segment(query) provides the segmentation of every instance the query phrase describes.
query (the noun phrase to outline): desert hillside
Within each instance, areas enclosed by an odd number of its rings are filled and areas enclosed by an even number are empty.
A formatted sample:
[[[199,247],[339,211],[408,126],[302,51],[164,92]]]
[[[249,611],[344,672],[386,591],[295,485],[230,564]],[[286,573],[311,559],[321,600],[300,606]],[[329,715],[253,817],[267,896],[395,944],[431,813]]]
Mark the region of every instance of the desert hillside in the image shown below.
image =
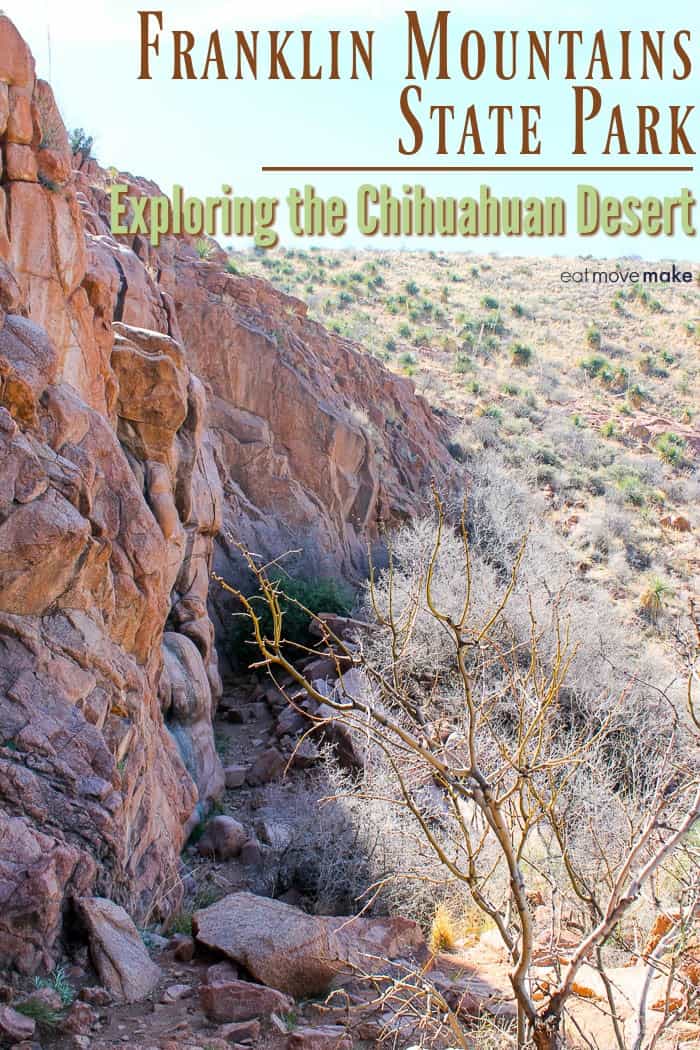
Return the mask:
[[[232,265],[242,272],[267,276],[279,289],[304,299],[312,315],[340,335],[353,339],[396,374],[411,376],[422,395],[454,419],[450,440],[458,458],[479,462],[486,454],[498,460],[507,474],[522,479],[552,526],[567,539],[581,571],[605,586],[644,628],[644,596],[653,588],[669,616],[686,609],[700,570],[698,551],[698,458],[700,450],[700,279],[691,262],[642,262],[638,257],[618,260],[478,257],[471,254],[368,251],[287,250],[232,254]],[[610,277],[611,271],[671,273],[673,269],[694,273],[693,283],[624,284]],[[584,276],[588,279],[562,281],[561,274]],[[593,274],[603,271],[608,281],[594,283]]]
[[[699,1041],[700,709],[696,691],[697,621],[698,288],[666,288],[651,296],[561,286],[557,274],[575,261],[314,252],[233,253],[211,241],[168,235],[156,250],[142,236],[114,237],[109,227],[109,186],[119,179],[134,197],[160,194],[152,181],[98,163],[86,132],[66,129],[50,84],[38,79],[29,45],[0,14],[0,1045],[20,1050],[227,1050],[369,1050],[374,1047],[667,1050]]]

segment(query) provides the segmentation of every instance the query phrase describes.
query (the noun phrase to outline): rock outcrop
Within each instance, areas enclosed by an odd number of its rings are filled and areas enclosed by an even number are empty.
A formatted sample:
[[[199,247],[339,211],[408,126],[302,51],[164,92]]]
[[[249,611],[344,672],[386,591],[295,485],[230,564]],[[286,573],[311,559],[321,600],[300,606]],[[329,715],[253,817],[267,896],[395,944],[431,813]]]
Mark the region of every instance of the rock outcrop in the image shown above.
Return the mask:
[[[206,386],[208,407],[208,441],[223,487],[223,524],[215,545],[215,568],[222,577],[240,579],[242,565],[231,539],[268,558],[298,549],[297,559],[285,562],[288,568],[316,576],[359,578],[366,568],[367,544],[379,539],[382,530],[424,510],[427,484],[433,477],[444,492],[449,488],[456,465],[447,451],[446,428],[407,378],[395,376],[348,340],[331,333],[307,317],[307,306],[258,278],[229,272],[224,252],[213,250],[209,258],[200,258],[191,238],[163,236],[157,249],[138,235],[118,240],[129,248],[110,260],[122,264],[119,317],[130,325],[155,328],[183,341],[188,362]],[[90,160],[76,176],[84,198],[90,202],[92,229],[101,243],[108,238],[109,213],[108,177]],[[128,186],[128,197],[161,194],[157,186],[123,173],[109,176]],[[224,620],[225,595],[215,588],[209,598],[215,620]],[[146,266],[135,269],[137,256]]]
[[[55,965],[73,900],[98,895],[122,904],[136,919],[168,914],[179,902],[179,853],[189,831],[224,785],[213,741],[212,717],[220,690],[209,584],[216,536],[221,574],[235,571],[227,533],[267,555],[302,546],[316,573],[353,575],[362,570],[364,543],[378,538],[380,527],[416,512],[429,475],[445,481],[451,468],[440,423],[410,385],[305,317],[305,306],[255,279],[229,274],[221,251],[202,261],[190,239],[167,237],[157,251],[139,237],[116,239],[109,231],[108,185],[113,176],[81,157],[78,172],[50,85],[36,79],[32,54],[9,20],[0,15],[0,790],[0,959],[29,974]],[[154,185],[121,175],[142,195],[159,192]]]
[[[224,779],[213,745],[212,710],[220,687],[206,598],[212,538],[220,522],[220,486],[205,440],[205,396],[174,338],[113,323],[119,296],[118,261],[124,249],[86,234],[83,211],[90,211],[75,191],[67,136],[48,85],[36,80],[31,53],[8,20],[0,16],[0,140],[4,164],[0,203],[0,802],[0,958],[27,972],[53,967],[70,898],[97,891],[126,905],[135,914],[166,912],[179,901],[178,855],[197,808],[220,791]]]

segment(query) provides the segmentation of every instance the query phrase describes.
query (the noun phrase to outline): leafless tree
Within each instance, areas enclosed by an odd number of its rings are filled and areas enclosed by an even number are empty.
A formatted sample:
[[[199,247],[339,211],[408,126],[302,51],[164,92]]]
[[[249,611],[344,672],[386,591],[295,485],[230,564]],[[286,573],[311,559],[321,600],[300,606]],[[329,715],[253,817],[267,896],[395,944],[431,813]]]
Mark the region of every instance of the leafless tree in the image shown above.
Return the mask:
[[[557,595],[551,595],[548,624],[539,623],[530,602],[528,638],[517,637],[504,614],[518,584],[525,543],[520,547],[502,591],[487,614],[475,618],[475,589],[465,513],[455,534],[447,521],[444,505],[435,493],[436,529],[424,569],[408,584],[399,575],[392,552],[382,579],[372,570],[369,586],[369,616],[357,624],[352,640],[334,629],[333,620],[310,614],[323,641],[315,649],[285,645],[281,579],[240,547],[258,586],[273,627],[265,631],[258,602],[220,581],[241,603],[250,620],[260,655],[260,663],[289,694],[291,682],[317,705],[310,715],[313,729],[340,725],[383,758],[395,784],[395,802],[411,816],[423,841],[443,868],[497,929],[510,961],[509,975],[517,1007],[517,1047],[557,1050],[565,1046],[571,1006],[584,963],[597,968],[605,986],[613,1034],[620,1050],[627,1048],[603,954],[611,941],[625,944],[625,922],[646,890],[670,864],[685,872],[677,897],[682,904],[662,940],[646,958],[647,974],[633,1045],[634,1050],[656,1046],[660,1032],[683,1013],[668,1007],[658,1032],[645,1031],[646,996],[653,975],[666,972],[669,1004],[678,985],[693,994],[678,965],[684,938],[697,910],[698,856],[688,845],[688,834],[700,816],[700,777],[697,763],[700,717],[693,693],[693,669],[689,674],[687,718],[671,710],[665,756],[643,805],[620,803],[623,830],[607,828],[604,814],[592,817],[581,804],[588,783],[610,759],[616,740],[616,713],[626,697],[609,698],[608,710],[595,725],[576,716],[566,701],[566,678],[577,650],[561,617]],[[560,881],[567,896],[577,901],[585,919],[579,941],[539,996],[533,971],[536,937],[528,886],[537,874]],[[434,587],[442,548],[448,534],[459,539],[462,563],[460,601],[441,604]],[[334,659],[338,682],[331,692],[306,676],[301,658],[321,651]],[[417,634],[428,627],[436,632],[434,674],[416,668],[410,654]],[[430,974],[422,973],[418,982],[401,979],[399,988],[412,1009]],[[424,796],[438,787],[445,815],[437,821]],[[469,1046],[454,1014],[444,1006],[452,1037]],[[445,1005],[434,988],[431,1002]]]

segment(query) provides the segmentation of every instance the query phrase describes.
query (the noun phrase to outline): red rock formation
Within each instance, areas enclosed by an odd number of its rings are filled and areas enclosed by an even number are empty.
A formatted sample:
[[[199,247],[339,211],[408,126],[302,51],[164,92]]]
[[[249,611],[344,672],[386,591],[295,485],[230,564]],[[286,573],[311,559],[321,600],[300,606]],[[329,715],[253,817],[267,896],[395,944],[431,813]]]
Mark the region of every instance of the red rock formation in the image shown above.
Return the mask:
[[[118,900],[137,918],[169,911],[178,900],[177,859],[187,831],[224,782],[210,723],[220,684],[208,603],[213,541],[223,523],[234,537],[271,556],[301,545],[315,572],[355,574],[362,568],[364,543],[377,537],[380,526],[417,512],[429,474],[446,480],[451,466],[439,424],[409,384],[306,318],[304,306],[260,281],[227,273],[223,252],[201,261],[188,238],[166,238],[157,252],[140,238],[114,239],[108,228],[108,174],[88,159],[72,174],[69,142],[49,85],[36,80],[32,54],[7,18],[0,16],[0,479],[0,957],[28,973],[55,963],[70,899],[97,894]],[[218,548],[223,573],[235,571],[226,539]],[[156,194],[157,186],[125,176],[140,193]]]
[[[226,255],[218,251],[208,260],[200,259],[190,238],[165,237],[157,250],[138,236],[119,239],[134,250],[118,259],[141,257],[161,293],[165,309],[153,309],[154,288],[144,292],[143,277],[124,271],[120,305],[128,324],[148,324],[183,340],[188,361],[207,388],[209,441],[224,488],[223,528],[216,545],[215,560],[218,573],[228,578],[240,575],[241,561],[229,543],[229,537],[270,558],[298,547],[297,568],[315,575],[358,577],[366,567],[366,544],[377,539],[382,528],[411,516],[424,506],[425,490],[432,475],[446,489],[455,466],[446,449],[446,430],[409,380],[389,373],[378,361],[306,317],[306,304],[277,290],[261,279],[232,274],[225,269]],[[79,173],[79,185],[91,208],[92,230],[108,237],[109,205],[105,174],[90,160]],[[158,186],[120,173],[117,180],[129,186],[128,196],[159,194]],[[223,595],[214,589],[209,602],[220,611]]]
[[[140,319],[157,329],[168,308],[138,259],[117,246],[86,236],[81,205],[73,185],[67,136],[48,85],[35,81],[32,56],[10,22],[0,17],[0,141],[5,162],[0,200],[0,800],[0,957],[28,972],[54,964],[67,898],[96,890],[123,901],[135,914],[168,909],[178,900],[178,854],[197,805],[220,790],[224,778],[212,743],[212,704],[220,688],[205,597],[212,539],[220,520],[220,486],[204,441],[205,396],[178,343],[169,337],[112,325],[120,287],[118,258],[123,254],[152,296]]]

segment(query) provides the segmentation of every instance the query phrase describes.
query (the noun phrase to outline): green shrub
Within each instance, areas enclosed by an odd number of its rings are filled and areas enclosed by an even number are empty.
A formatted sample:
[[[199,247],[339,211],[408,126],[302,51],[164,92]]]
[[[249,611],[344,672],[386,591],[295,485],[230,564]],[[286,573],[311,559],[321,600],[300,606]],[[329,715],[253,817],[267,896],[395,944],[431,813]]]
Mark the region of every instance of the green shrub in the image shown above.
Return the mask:
[[[481,300],[481,305],[486,309],[495,310],[499,308],[499,301],[495,298],[488,295],[484,295]]]
[[[588,329],[586,335],[586,342],[593,350],[599,350],[602,343],[602,339],[601,332],[595,324],[592,324]]]
[[[214,253],[215,247],[213,243],[204,239],[199,239],[196,243],[196,250],[199,258],[206,261],[210,259]]]
[[[583,359],[579,362],[579,367],[591,378],[597,377],[602,371],[607,370],[612,376],[612,367],[607,359],[603,355],[595,354],[587,358]]]
[[[466,374],[474,370],[474,363],[468,355],[458,351],[454,361],[453,370],[456,374]]]
[[[678,435],[672,432],[666,432],[659,437],[656,443],[656,448],[662,460],[672,466],[680,466],[684,460],[684,452],[686,445],[685,440]]]
[[[413,296],[418,295],[420,290],[419,287],[415,281],[411,280],[405,284],[405,289],[408,295]]]
[[[73,155],[81,154],[85,160],[92,155],[92,151],[94,144],[94,137],[87,134],[83,128],[77,128],[70,130],[69,135],[70,146]]]
[[[635,383],[628,389],[628,398],[630,402],[634,407],[639,408],[642,403],[650,398],[648,391],[644,387],[637,383]]]
[[[68,977],[64,966],[58,966],[47,978],[41,977],[35,977],[34,982],[37,989],[47,988],[56,992],[59,996],[64,1007],[70,1006],[73,1002],[76,996],[76,992],[71,983]]]
[[[171,918],[168,924],[168,931],[170,935],[179,934],[183,934],[188,936],[192,936],[192,922],[193,912],[185,910],[179,912]]]
[[[645,504],[645,493],[644,488],[638,477],[632,474],[622,476],[618,482],[618,488],[626,502],[633,506],[640,507]]]
[[[41,999],[34,999],[30,998],[25,1002],[19,1003],[14,1005],[14,1009],[19,1013],[35,1021],[40,1028],[57,1029],[62,1020],[61,1013],[54,1009]]]
[[[653,354],[647,353],[640,358],[638,362],[639,367],[643,374],[659,378],[667,378],[669,374],[666,368],[660,367]]]
[[[518,367],[526,367],[531,363],[533,356],[533,352],[530,347],[520,343],[516,343],[511,347],[510,352],[511,360],[514,365]]]
[[[505,333],[506,329],[499,311],[493,315],[485,319],[483,323],[487,331],[488,331],[493,335],[501,335]]]
[[[354,596],[347,586],[333,579],[321,578],[295,578],[280,573],[272,579],[280,593],[280,606],[283,618],[283,635],[290,648],[301,646],[312,647],[318,641],[310,633],[311,618],[309,614],[329,613],[347,615],[352,608]],[[230,641],[231,655],[238,661],[247,664],[249,658],[257,659],[258,649],[254,647],[252,626],[247,617],[236,617]],[[268,605],[261,593],[255,593],[248,598],[260,619],[262,632],[270,638],[273,628],[272,619]]]
[[[664,608],[667,598],[672,596],[674,592],[671,586],[658,576],[654,576],[649,581],[640,598],[640,604],[641,610],[648,620],[655,624]]]

